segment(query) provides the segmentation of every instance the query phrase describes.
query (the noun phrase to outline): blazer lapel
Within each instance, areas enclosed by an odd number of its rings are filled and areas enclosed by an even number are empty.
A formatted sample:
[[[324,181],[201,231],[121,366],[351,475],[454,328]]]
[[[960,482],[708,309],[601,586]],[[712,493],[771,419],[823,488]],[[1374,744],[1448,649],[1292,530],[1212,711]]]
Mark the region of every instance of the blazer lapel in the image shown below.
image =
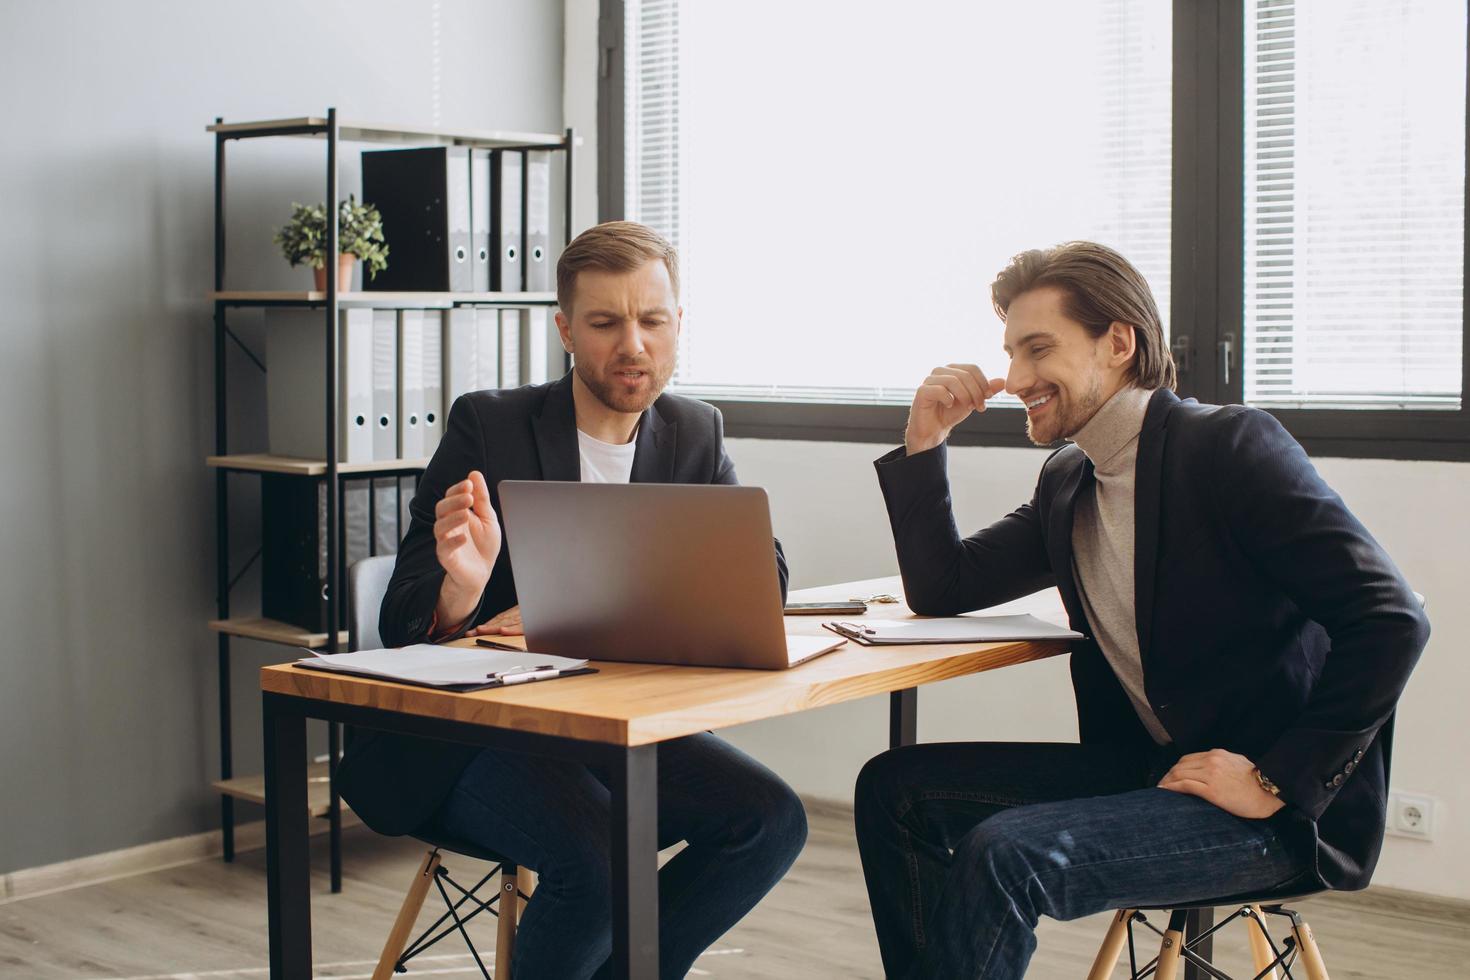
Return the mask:
[[[576,482],[580,480],[580,459],[570,372],[549,386],[540,413],[532,418],[531,422],[543,480],[551,481]]]
[[[644,414],[638,429],[634,459],[630,479],[631,483],[673,483],[677,432],[677,424],[665,421],[659,412],[656,401]]]
[[[1168,416],[1180,399],[1167,389],[1158,389],[1150,400],[1140,435],[1135,474],[1135,598],[1137,634],[1141,663],[1147,665],[1152,635],[1152,619],[1158,560],[1162,467]]]
[[[1073,573],[1072,528],[1077,497],[1080,493],[1090,492],[1093,485],[1093,464],[1083,455],[1075,471],[1065,477],[1061,486],[1052,500],[1049,514],[1047,542],[1050,561],[1064,605],[1073,623],[1084,623],[1086,619],[1076,588]]]

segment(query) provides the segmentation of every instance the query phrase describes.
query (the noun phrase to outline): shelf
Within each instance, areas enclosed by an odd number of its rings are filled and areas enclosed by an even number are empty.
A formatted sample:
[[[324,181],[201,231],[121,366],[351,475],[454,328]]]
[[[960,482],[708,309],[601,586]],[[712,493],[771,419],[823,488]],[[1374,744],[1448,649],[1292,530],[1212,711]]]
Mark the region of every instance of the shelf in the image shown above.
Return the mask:
[[[262,453],[206,456],[206,465],[212,468],[240,471],[272,473],[300,476],[322,476],[328,473],[327,461]],[[425,469],[429,462],[428,457],[338,464],[339,475],[408,473]]]
[[[501,147],[557,149],[565,146],[565,137],[561,134],[483,130],[453,130],[441,128],[338,120],[339,140],[346,142],[457,145],[481,147]],[[206,126],[206,131],[238,139],[276,136],[325,137],[328,123],[326,117],[296,117],[298,118],[211,124]]]
[[[211,785],[221,794],[263,806],[266,801],[264,774],[257,774],[224,780],[214,780]],[[307,797],[309,814],[314,817],[324,817],[328,813],[330,789],[329,784],[328,766],[326,762],[309,763]],[[340,804],[343,815],[350,811],[345,801]]]
[[[556,294],[552,292],[434,292],[352,291],[338,293],[338,306],[422,308],[448,308],[455,305],[484,304],[523,306],[556,304]],[[208,292],[208,299],[234,306],[311,306],[325,304],[328,295],[321,291],[256,291],[228,290]]]
[[[226,620],[211,620],[208,625],[211,630],[220,633],[290,646],[318,649],[327,647],[328,637],[326,633],[312,633],[300,627],[265,618],[233,618]],[[348,643],[348,634],[345,629],[338,632],[339,648],[345,651]]]

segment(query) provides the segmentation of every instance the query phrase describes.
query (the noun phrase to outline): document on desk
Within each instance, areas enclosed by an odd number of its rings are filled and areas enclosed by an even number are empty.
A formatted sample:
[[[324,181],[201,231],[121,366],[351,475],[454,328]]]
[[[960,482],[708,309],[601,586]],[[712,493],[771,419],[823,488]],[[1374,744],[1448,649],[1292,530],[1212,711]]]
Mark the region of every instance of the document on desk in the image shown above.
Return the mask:
[[[1029,614],[1017,615],[967,616],[943,618],[920,618],[909,620],[826,621],[823,626],[862,645],[892,645],[991,642],[1035,640],[1082,640],[1085,636],[1072,630],[1052,624]]]
[[[425,686],[461,690],[516,684],[589,671],[586,660],[530,652],[486,650],[424,644],[418,644],[396,649],[379,649],[337,654],[318,654],[298,660],[297,665],[305,668],[345,673]]]

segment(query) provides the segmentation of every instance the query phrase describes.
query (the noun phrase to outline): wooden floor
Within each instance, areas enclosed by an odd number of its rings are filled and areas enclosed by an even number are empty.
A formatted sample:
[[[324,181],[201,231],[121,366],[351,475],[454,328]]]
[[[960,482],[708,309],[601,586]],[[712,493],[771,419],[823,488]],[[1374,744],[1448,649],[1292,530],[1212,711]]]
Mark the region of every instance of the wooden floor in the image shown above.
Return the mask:
[[[230,865],[211,860],[0,906],[0,977],[33,980],[56,978],[259,980],[266,975],[264,853],[255,850]],[[698,962],[694,975],[721,978],[879,978],[881,971],[848,812],[813,805],[809,845],[793,870],[763,903]],[[1320,898],[1300,905],[1314,929],[1334,980],[1462,980],[1470,975],[1470,905],[1424,900],[1404,892],[1373,891]],[[412,840],[379,838],[361,826],[344,832],[345,891],[330,896],[325,879],[325,837],[313,838],[313,934],[318,977],[367,978],[422,852]],[[1029,978],[1081,980],[1106,928],[1106,916],[1064,924],[1043,922]],[[473,976],[475,967],[463,945],[447,940],[412,963],[406,977]],[[1246,978],[1246,939],[1238,924],[1216,941],[1216,963]],[[456,878],[469,878],[479,863],[452,856],[447,862]],[[472,931],[483,954],[494,949],[493,922]],[[432,892],[421,924],[426,925],[437,898]]]

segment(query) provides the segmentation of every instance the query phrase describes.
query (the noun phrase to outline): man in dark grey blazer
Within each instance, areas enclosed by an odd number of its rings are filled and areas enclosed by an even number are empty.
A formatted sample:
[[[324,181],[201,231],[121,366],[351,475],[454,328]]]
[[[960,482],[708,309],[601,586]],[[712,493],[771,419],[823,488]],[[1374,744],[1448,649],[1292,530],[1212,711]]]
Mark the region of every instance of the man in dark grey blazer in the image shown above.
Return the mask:
[[[1401,573],[1272,415],[1242,406],[1208,406],[1174,396],[1174,370],[1149,285],[1121,255],[1098,244],[1078,242],[1018,255],[991,287],[1012,365],[1004,381],[965,363],[936,368],[916,393],[902,447],[876,461],[909,604],[919,614],[948,617],[1056,586],[1075,630],[1087,635],[1070,654],[1081,744],[961,743],[900,748],[872,760],[859,777],[855,806],[858,839],[885,968],[892,977],[1021,978],[1035,946],[1034,928],[1041,914],[1064,920],[1108,909],[1179,903],[1282,888],[1366,886],[1381,847],[1388,772],[1388,734],[1395,705],[1428,637],[1428,623]],[[1044,462],[1032,499],[999,521],[962,539],[954,523],[945,466],[949,430],[1003,388],[1023,400],[1033,442],[1070,441]]]
[[[504,479],[735,485],[738,479],[723,446],[721,415],[711,405],[662,392],[674,370],[681,319],[677,256],[667,242],[643,225],[616,221],[593,227],[569,244],[558,263],[558,329],[576,368],[551,384],[463,395],[451,408],[445,433],[411,503],[412,516],[381,611],[380,633],[388,646],[453,639],[466,633],[520,633],[512,560],[500,529],[497,485]],[[391,835],[431,828],[481,845],[539,873],[538,886],[520,923],[512,970],[519,980],[570,980],[611,973],[609,791],[600,773],[580,764],[383,733],[360,732],[339,769],[342,795],[370,828]],[[659,871],[661,969],[666,977],[685,977],[695,958],[755,905],[791,865],[806,840],[805,814],[798,798],[774,773],[710,733],[661,744],[658,757],[658,846],[688,845]],[[788,573],[777,542],[778,572],[784,597]]]

